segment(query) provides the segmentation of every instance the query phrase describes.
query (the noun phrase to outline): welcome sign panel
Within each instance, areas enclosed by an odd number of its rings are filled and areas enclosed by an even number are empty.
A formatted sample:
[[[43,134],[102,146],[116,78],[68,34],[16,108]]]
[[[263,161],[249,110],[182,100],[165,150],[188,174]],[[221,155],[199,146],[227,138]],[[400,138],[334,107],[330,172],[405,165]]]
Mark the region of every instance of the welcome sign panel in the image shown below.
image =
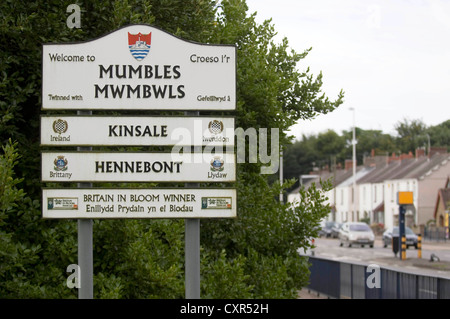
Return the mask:
[[[81,43],[59,44],[47,44],[43,46],[42,109],[121,109],[130,110],[134,109],[147,110],[234,110],[236,106],[236,47],[229,45],[208,45],[185,41],[159,29],[146,25],[132,25],[115,31],[98,39]]]

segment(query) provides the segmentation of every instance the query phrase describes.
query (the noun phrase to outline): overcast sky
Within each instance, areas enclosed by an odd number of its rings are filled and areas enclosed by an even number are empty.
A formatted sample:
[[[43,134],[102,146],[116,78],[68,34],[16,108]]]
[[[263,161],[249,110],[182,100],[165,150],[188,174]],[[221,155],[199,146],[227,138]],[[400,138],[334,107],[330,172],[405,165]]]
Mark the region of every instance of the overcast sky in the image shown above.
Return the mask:
[[[271,18],[278,35],[277,39],[287,37],[292,48],[299,53],[312,46],[312,51],[297,67],[302,71],[309,66],[313,75],[323,73],[323,89],[329,98],[334,100],[341,89],[345,91],[345,101],[337,110],[309,121],[301,121],[292,128],[291,134],[300,139],[302,135],[317,134],[331,128],[340,134],[344,130],[350,130],[353,124],[353,112],[349,108],[354,108],[356,126],[366,130],[370,129],[381,130],[385,133],[395,134],[395,124],[405,119],[412,120],[421,120],[428,126],[439,124],[450,119],[450,0],[384,0],[364,1],[358,0],[247,0],[250,13],[257,11],[257,22]]]

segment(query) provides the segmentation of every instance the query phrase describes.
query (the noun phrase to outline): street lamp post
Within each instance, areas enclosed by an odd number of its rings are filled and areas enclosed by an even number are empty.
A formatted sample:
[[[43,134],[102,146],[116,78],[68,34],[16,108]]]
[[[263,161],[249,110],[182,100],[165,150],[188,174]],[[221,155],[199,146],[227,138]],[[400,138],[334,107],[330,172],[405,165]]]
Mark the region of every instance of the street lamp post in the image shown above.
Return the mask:
[[[358,219],[356,216],[356,206],[355,202],[356,196],[356,146],[357,140],[356,142],[355,121],[355,109],[352,107],[350,107],[350,110],[353,111],[353,118],[352,139],[352,161],[353,177],[352,198],[352,221],[354,221],[355,216],[357,221]]]

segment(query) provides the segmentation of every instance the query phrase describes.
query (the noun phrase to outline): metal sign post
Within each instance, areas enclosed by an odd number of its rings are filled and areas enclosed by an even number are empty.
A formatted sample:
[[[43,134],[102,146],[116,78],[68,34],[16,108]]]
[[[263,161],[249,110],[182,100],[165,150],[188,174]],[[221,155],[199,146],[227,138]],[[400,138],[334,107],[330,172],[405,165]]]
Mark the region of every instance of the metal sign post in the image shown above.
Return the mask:
[[[80,274],[80,284],[78,294],[79,299],[93,299],[93,219],[78,219],[78,263]]]
[[[93,219],[78,219],[78,263],[80,274],[80,284],[78,294],[79,299],[93,299]],[[92,183],[77,183],[78,188],[92,188]],[[92,115],[92,111],[77,111],[77,115]],[[91,151],[93,147],[77,147],[77,151]]]
[[[200,299],[200,219],[185,219],[185,299]]]
[[[200,299],[200,219],[185,219],[185,299]],[[186,187],[198,188],[200,184],[196,183],[186,183]],[[185,115],[195,116],[199,116],[199,111],[195,112],[185,112]],[[194,152],[201,151],[201,147],[194,147]]]

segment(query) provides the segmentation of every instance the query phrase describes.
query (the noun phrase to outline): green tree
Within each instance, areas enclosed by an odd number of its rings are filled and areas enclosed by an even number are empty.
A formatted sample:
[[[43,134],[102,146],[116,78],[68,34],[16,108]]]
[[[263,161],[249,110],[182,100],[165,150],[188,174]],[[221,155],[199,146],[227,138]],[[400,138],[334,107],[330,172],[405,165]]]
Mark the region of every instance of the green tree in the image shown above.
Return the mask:
[[[316,135],[303,136],[301,141],[297,141],[287,147],[284,159],[284,178],[291,178],[297,177],[301,174],[307,174],[315,168],[322,169],[327,167],[331,170],[335,160],[337,165],[344,167],[345,159],[352,159],[352,147],[351,143],[352,135],[352,131],[344,131],[339,135],[331,129]],[[376,155],[386,155],[398,150],[396,138],[377,130],[364,130],[357,127],[355,131],[357,140],[356,155],[358,165],[363,165],[364,157],[370,156],[373,150]]]
[[[426,134],[426,125],[420,120],[409,120],[405,118],[403,121],[398,122],[395,126],[398,135],[397,140],[397,146],[402,153],[407,153],[411,151],[414,154],[416,148],[423,146],[423,140]]]
[[[378,155],[386,155],[386,152],[390,153],[394,152],[398,150],[397,143],[396,139],[388,134],[383,133],[379,130],[364,130],[360,128],[356,127],[355,133],[357,142],[356,149],[356,157],[358,165],[362,165],[365,157],[371,155],[372,149]],[[352,157],[352,147],[351,143],[352,135],[352,131],[343,131],[342,134],[347,141],[345,149],[343,149],[340,155],[340,160],[351,159]]]
[[[447,151],[450,152],[450,120],[447,120],[436,126],[431,126],[426,130],[426,134],[422,138],[422,145],[428,146],[428,136],[430,140],[430,146],[439,147],[447,147]]]
[[[308,70],[299,73],[297,66],[310,50],[299,54],[289,49],[287,38],[278,44],[274,43],[275,30],[269,19],[260,25],[255,22],[255,14],[247,16],[247,7],[244,1],[222,1],[222,10],[219,15],[212,43],[229,43],[236,44],[238,51],[237,87],[238,91],[237,126],[244,128],[279,128],[282,135],[280,141],[283,146],[291,140],[285,133],[289,127],[301,118],[309,118],[332,110],[342,103],[343,93],[341,92],[335,101],[331,101],[321,92],[322,78],[321,74],[315,78]],[[308,244],[306,232],[297,232],[294,226],[300,221],[289,205],[280,204],[277,199],[281,189],[279,184],[270,184],[268,177],[260,175],[258,165],[246,165],[238,165],[238,216],[237,220],[211,221],[206,220],[202,222],[202,246],[212,255],[225,249],[226,255],[233,260],[246,260],[244,280],[252,284],[252,297],[292,298],[296,296],[295,289],[307,283],[307,262],[298,256],[297,249]],[[316,210],[306,210],[303,202],[300,206],[304,210],[304,219],[309,221],[309,226],[315,225],[329,211],[325,205],[318,205]],[[290,187],[290,182],[282,187]],[[325,201],[317,199],[317,204]],[[316,190],[315,197],[321,192]]]
[[[81,4],[81,29],[68,29],[66,8],[72,1],[36,0],[27,2],[5,1],[0,4],[0,136],[4,151],[4,168],[1,187],[4,199],[0,219],[0,232],[2,239],[0,246],[0,296],[16,298],[76,298],[76,291],[66,288],[66,267],[77,260],[76,222],[71,220],[42,220],[40,210],[40,168],[38,135],[41,93],[41,64],[42,44],[91,40],[130,23],[151,24],[188,40],[210,43],[236,44],[237,50],[237,126],[244,128],[280,128],[282,147],[291,141],[285,132],[296,121],[332,111],[344,101],[342,92],[331,102],[321,90],[322,74],[315,77],[307,70],[299,72],[297,68],[311,49],[299,54],[289,49],[287,38],[278,44],[274,43],[275,30],[269,19],[260,25],[255,22],[255,14],[248,15],[245,1],[235,0],[217,2],[204,0],[127,1],[91,1]],[[202,295],[213,298],[257,297],[274,298],[296,297],[296,293],[308,280],[308,261],[298,255],[297,249],[309,246],[308,238],[315,235],[314,230],[320,219],[329,212],[322,190],[301,190],[303,201],[294,207],[278,202],[277,195],[292,182],[281,185],[269,182],[268,176],[260,175],[260,164],[240,164],[238,168],[238,218],[234,220],[202,221]],[[94,246],[95,298],[184,298],[184,224],[182,220],[95,220],[94,225]]]
[[[319,155],[316,146],[317,136],[314,135],[308,136],[303,135],[301,141],[296,141],[290,145],[286,147],[286,149],[283,153],[284,167],[283,165],[284,179],[290,179],[294,178],[298,179],[301,174],[307,174],[312,171],[315,165],[315,161],[319,159]]]
[[[344,135],[340,136],[335,132],[330,129],[317,135],[303,136],[301,141],[297,141],[287,147],[284,160],[285,165],[284,172],[284,178],[297,178],[301,174],[308,174],[317,168],[321,169],[327,167],[331,169],[334,164],[334,160],[337,163],[343,163],[346,157],[346,139]]]

